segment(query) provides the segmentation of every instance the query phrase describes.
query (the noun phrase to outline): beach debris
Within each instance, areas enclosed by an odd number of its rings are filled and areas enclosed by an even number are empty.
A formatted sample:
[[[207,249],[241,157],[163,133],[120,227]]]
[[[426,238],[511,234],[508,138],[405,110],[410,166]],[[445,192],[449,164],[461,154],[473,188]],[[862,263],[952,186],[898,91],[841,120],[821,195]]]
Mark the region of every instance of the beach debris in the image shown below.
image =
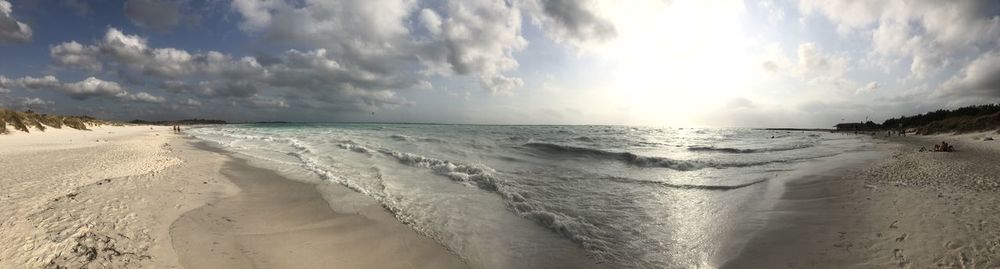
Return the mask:
[[[896,220],[894,221],[890,224],[889,228],[894,229],[899,227],[895,225],[898,223],[898,220]]]
[[[992,141],[995,139],[991,137],[986,137],[982,140],[985,141]]]
[[[136,249],[130,248],[126,242],[120,239],[129,239],[120,234],[114,237],[101,234],[91,231],[83,231],[82,233],[74,237],[75,244],[69,253],[61,253],[52,258],[45,266],[47,268],[119,268],[134,267],[143,260],[151,259],[150,255],[140,254],[146,250],[142,248]]]

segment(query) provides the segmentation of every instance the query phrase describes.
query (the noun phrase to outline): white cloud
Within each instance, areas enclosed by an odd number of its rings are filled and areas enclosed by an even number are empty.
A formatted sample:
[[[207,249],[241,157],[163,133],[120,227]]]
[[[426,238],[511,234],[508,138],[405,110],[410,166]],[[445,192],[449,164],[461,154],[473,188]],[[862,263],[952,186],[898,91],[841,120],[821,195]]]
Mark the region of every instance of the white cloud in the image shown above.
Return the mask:
[[[196,67],[193,64],[194,57],[186,51],[172,48],[160,48],[152,50],[150,57],[146,58],[145,63],[142,68],[145,73],[152,75],[167,77],[177,77],[194,72]]]
[[[27,89],[32,90],[54,88],[61,86],[60,80],[53,76],[49,75],[43,77],[37,78],[29,76],[23,77],[16,80],[16,83],[20,86]]]
[[[117,82],[104,80],[93,77],[89,77],[81,81],[69,83],[62,83],[54,76],[51,75],[38,78],[29,76],[16,79],[9,79],[0,75],[0,89],[9,92],[8,87],[14,87],[31,90],[44,89],[56,90],[64,93],[73,99],[80,100],[84,100],[95,97],[113,98],[128,101],[134,101],[150,103],[161,103],[167,100],[163,97],[154,95],[147,92],[140,92],[136,94],[131,94],[122,86]]]
[[[199,101],[194,99],[189,98],[182,104],[189,106],[193,106],[197,107],[202,105],[203,104]]]
[[[963,59],[962,55],[983,53],[979,49],[997,45],[996,41],[1000,38],[1000,16],[988,15],[983,11],[992,3],[988,1],[945,1],[925,0],[903,1],[837,1],[801,0],[799,5],[804,14],[822,14],[836,24],[840,32],[871,32],[871,45],[876,56],[887,58],[904,57],[911,61],[910,72],[916,79],[925,79],[953,63],[952,59]]]
[[[232,2],[232,9],[242,16],[241,27],[248,32],[260,34],[269,40],[305,44],[322,48],[345,69],[358,74],[370,73],[398,77],[413,77],[425,74],[445,76],[458,75],[469,75],[478,77],[483,89],[492,92],[507,92],[520,85],[518,78],[510,78],[502,73],[519,66],[511,54],[526,47],[527,42],[521,35],[521,10],[513,4],[500,0],[448,1],[419,10],[417,1],[405,0],[360,1],[352,0],[325,1],[307,0],[296,6],[280,1],[260,1],[238,0]],[[416,35],[409,25],[411,16],[419,19],[418,26],[426,30],[426,35]],[[424,72],[413,72],[399,67],[412,65],[416,60],[425,66]],[[414,84],[420,79],[410,79]]]
[[[109,55],[116,61],[127,64],[141,64],[146,57],[147,49],[147,40],[137,35],[128,35],[115,28],[109,28],[99,46],[102,53]]]
[[[855,83],[845,76],[849,66],[849,60],[847,57],[833,54],[828,54],[819,49],[814,43],[803,43],[798,46],[797,53],[797,64],[795,68],[796,74],[811,83],[832,85],[837,88],[843,89],[846,88],[851,89]]]
[[[230,56],[215,51],[193,54],[181,49],[171,48],[151,48],[146,39],[137,35],[128,35],[115,28],[109,28],[101,41],[94,45],[83,45],[75,41],[66,42],[50,48],[50,54],[54,62],[63,66],[70,66],[93,72],[101,70],[102,66],[118,66],[117,72],[136,72],[150,76],[162,78],[176,78],[194,74],[199,71],[209,74],[218,74],[227,70],[242,67],[237,63],[232,63]]]
[[[12,92],[9,88],[10,88],[14,86],[15,81],[8,78],[2,75],[0,75],[0,93],[4,93],[3,94]]]
[[[12,4],[5,0],[0,0],[0,42],[25,43],[31,41],[33,33],[30,26],[22,22],[16,20],[13,16]]]
[[[507,93],[524,84],[520,79],[507,77],[503,72],[515,69],[520,65],[513,57],[513,52],[524,49],[528,43],[521,35],[521,14],[519,10],[500,1],[450,1],[445,4],[444,13],[451,15],[442,24],[441,35],[431,36],[436,40],[424,56],[424,64],[433,70],[441,70],[444,65],[449,71],[462,75],[476,75],[479,79],[481,87],[491,93]]]
[[[268,97],[257,95],[253,95],[248,100],[252,105],[257,107],[264,108],[288,108],[289,106],[285,100],[278,98]]]
[[[103,80],[93,77],[88,77],[87,79],[77,82],[63,85],[62,90],[73,98],[78,100],[82,100],[94,97],[104,96],[121,97],[127,96],[127,92],[116,82]]]
[[[85,46],[71,41],[52,49],[55,61],[82,68],[86,66],[118,66],[119,77],[139,73],[154,79],[167,79],[160,83],[164,89],[177,93],[184,93],[217,98],[249,98],[264,91],[286,94],[304,102],[318,102],[317,107],[328,105],[367,110],[385,106],[394,106],[406,102],[394,94],[386,95],[381,92],[410,89],[425,85],[417,78],[391,73],[383,73],[353,65],[345,65],[334,59],[327,49],[322,48],[308,51],[289,50],[277,56],[263,55],[235,59],[229,55],[213,51],[194,53],[174,48],[158,48],[150,46],[144,37],[126,34],[111,27],[103,39],[95,46]],[[66,58],[95,59],[105,62],[82,64],[88,61],[74,61]],[[268,62],[266,66],[257,61],[259,57]],[[90,47],[97,47],[96,55],[88,52],[94,52]],[[129,100],[153,100],[137,97]],[[66,53],[82,51],[89,53]]]
[[[19,102],[22,106],[27,107],[37,107],[42,106],[51,105],[55,104],[55,102],[47,100],[42,99],[37,97],[22,97]]]
[[[808,15],[815,13],[821,13],[838,24],[838,31],[844,33],[848,31],[869,26],[875,22],[880,16],[880,12],[885,9],[886,3],[891,1],[871,1],[861,0],[839,1],[809,0],[799,0],[799,6],[800,10],[803,14]]]
[[[512,78],[501,75],[494,75],[496,76],[484,77],[480,77],[480,83],[484,88],[488,89],[491,94],[511,94],[515,89],[519,88],[523,85],[523,81],[519,78]]]
[[[141,92],[137,94],[128,94],[121,98],[133,101],[137,101],[151,103],[162,103],[167,100],[163,97],[153,95],[146,92]]]
[[[57,64],[65,66],[74,66],[92,72],[100,71],[102,68],[102,64],[98,59],[99,49],[95,46],[85,46],[75,41],[70,41],[50,48],[50,55]]]
[[[878,82],[873,81],[871,82],[870,82],[864,86],[859,88],[854,92],[857,94],[868,94],[873,92],[881,86]]]
[[[804,43],[799,45],[797,50],[798,62],[798,71],[802,73],[819,73],[834,76],[841,76],[846,70],[848,66],[848,58],[824,53],[813,43]]]
[[[435,11],[426,8],[421,10],[420,16],[420,20],[423,24],[424,28],[428,30],[430,34],[435,35],[440,35],[442,31],[441,27],[443,23],[441,17]]]

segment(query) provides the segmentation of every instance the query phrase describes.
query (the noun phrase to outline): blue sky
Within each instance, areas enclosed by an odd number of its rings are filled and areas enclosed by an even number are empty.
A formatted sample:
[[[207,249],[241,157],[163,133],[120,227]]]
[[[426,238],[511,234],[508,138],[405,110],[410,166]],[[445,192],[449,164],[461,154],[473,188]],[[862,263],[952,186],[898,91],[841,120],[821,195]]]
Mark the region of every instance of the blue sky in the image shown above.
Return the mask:
[[[990,1],[879,0],[875,1],[763,0],[758,1],[568,0],[302,0],[164,1],[0,0],[0,106],[62,114],[85,114],[122,120],[141,119],[218,118],[234,121],[366,121],[511,124],[612,124],[735,127],[827,127],[839,121],[873,120],[971,104],[997,102],[1000,97],[1000,5]]]

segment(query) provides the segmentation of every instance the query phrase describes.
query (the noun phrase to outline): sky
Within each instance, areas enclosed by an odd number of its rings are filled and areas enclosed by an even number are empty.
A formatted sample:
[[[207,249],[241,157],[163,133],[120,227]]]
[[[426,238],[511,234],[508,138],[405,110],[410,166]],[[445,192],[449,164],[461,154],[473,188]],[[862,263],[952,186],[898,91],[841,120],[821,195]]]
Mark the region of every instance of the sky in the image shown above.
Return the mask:
[[[1000,2],[985,0],[833,0],[334,0],[0,0],[0,106],[56,114],[83,114],[116,120],[203,118],[245,121],[473,123],[478,124],[603,124],[690,127],[829,127],[838,122],[877,121],[939,109],[1000,102]]]

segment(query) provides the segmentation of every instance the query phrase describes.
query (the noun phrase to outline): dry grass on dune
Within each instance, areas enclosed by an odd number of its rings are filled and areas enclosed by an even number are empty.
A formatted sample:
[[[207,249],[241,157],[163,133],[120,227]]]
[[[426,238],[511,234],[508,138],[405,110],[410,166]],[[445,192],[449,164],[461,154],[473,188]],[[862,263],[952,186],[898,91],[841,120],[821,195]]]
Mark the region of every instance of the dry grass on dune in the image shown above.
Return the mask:
[[[43,131],[49,127],[59,129],[65,126],[75,129],[82,130],[89,130],[88,126],[115,125],[122,125],[122,123],[115,122],[96,119],[88,116],[65,116],[40,114],[30,111],[17,111],[6,109],[0,109],[0,134],[5,134],[9,133],[8,126],[15,130],[29,132],[33,129]]]

